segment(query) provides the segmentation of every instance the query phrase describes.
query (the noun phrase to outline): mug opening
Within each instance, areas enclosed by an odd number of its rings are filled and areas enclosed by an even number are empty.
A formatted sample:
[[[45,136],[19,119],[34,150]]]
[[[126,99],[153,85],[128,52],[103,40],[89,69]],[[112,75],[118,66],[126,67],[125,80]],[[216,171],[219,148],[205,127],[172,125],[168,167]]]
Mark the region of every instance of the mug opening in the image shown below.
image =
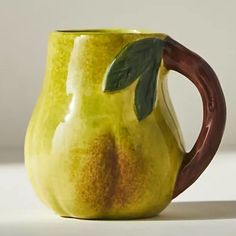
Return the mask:
[[[56,32],[63,33],[71,33],[88,34],[157,34],[157,32],[152,32],[145,30],[128,29],[122,28],[102,28],[100,29],[70,29],[56,30]]]

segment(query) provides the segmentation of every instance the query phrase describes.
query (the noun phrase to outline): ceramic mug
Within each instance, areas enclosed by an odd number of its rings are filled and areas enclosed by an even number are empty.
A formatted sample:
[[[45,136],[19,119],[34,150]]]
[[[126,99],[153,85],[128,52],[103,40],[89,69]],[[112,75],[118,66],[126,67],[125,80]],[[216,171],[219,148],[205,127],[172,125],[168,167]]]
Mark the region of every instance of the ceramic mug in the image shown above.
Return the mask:
[[[165,34],[141,32],[136,30],[89,30],[59,31],[50,33],[46,74],[43,86],[27,130],[25,145],[25,162],[32,185],[43,202],[61,216],[88,219],[128,219],[154,216],[160,212],[178,195],[191,185],[200,175],[209,164],[218,148],[223,134],[226,116],[225,100],[217,77],[211,67],[199,56]],[[177,71],[193,82],[199,91],[203,101],[203,122],[199,137],[190,152],[185,151],[181,133],[168,93],[166,75],[169,70]]]

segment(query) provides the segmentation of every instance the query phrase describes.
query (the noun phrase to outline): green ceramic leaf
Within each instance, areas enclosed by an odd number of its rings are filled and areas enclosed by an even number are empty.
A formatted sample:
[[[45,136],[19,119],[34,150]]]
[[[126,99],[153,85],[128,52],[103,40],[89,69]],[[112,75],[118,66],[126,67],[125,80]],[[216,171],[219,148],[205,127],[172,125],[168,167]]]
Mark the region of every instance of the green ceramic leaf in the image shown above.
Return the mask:
[[[152,111],[156,100],[156,80],[158,68],[158,67],[154,62],[148,66],[142,75],[141,75],[136,87],[135,92],[135,110],[138,120],[141,120],[148,116]]]
[[[162,57],[163,45],[163,41],[159,39],[155,38],[147,38],[132,42],[125,46],[121,51],[115,58],[108,69],[106,75],[104,87],[104,92],[110,92],[119,90],[123,89],[127,87],[137,79],[140,79],[137,85],[135,93],[135,110],[138,120],[142,120],[151,113],[155,102],[156,96],[156,79],[158,71]]]

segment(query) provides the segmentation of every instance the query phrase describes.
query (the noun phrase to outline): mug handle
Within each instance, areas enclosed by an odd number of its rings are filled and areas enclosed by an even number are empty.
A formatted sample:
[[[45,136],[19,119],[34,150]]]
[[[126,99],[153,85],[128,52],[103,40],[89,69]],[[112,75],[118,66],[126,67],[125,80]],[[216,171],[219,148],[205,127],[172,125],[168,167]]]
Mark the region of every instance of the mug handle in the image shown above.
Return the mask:
[[[163,53],[163,63],[167,70],[173,70],[179,72],[190,80],[197,88],[201,96],[203,105],[203,122],[199,136],[191,151],[185,154],[183,161],[178,174],[172,199],[180,194],[196,181],[212,160],[218,148],[223,135],[226,118],[226,108],[224,96],[217,77],[213,70],[204,59],[199,56],[168,36],[165,40],[165,45]]]

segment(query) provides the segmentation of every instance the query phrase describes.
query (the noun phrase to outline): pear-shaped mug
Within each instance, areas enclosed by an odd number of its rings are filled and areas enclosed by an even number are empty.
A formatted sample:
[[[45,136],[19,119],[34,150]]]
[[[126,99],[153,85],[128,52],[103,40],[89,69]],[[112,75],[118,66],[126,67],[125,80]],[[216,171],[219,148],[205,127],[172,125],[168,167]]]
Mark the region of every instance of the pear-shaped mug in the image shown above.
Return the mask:
[[[127,219],[149,217],[157,215],[178,195],[191,185],[198,178],[208,165],[218,149],[224,130],[226,115],[226,107],[223,93],[216,75],[206,61],[167,35],[158,33],[115,29],[57,31],[50,34],[45,79],[27,130],[25,142],[25,163],[31,183],[39,198],[49,207],[61,216],[85,219]],[[200,93],[203,105],[203,123],[197,140],[190,152],[186,152],[177,120],[168,94],[166,74],[171,70],[178,72],[194,83]]]

